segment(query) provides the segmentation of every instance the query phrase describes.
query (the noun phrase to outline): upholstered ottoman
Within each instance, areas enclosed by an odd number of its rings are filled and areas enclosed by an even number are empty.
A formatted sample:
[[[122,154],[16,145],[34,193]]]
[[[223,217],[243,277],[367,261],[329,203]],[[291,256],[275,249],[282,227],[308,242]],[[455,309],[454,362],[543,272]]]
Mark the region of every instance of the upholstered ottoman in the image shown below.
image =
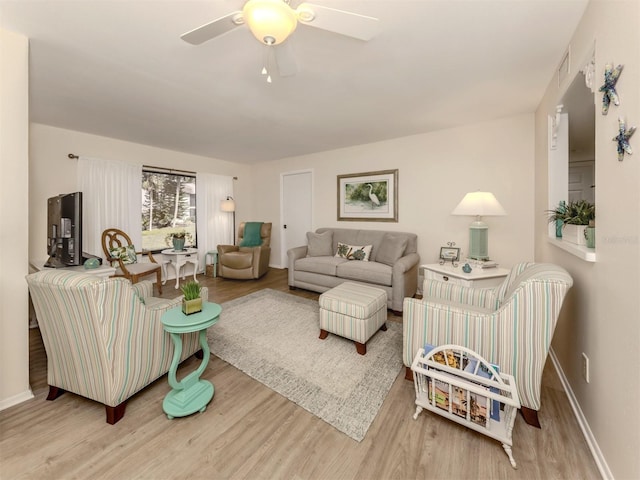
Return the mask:
[[[387,308],[387,296],[384,290],[377,288],[349,282],[345,282],[321,294],[319,299],[320,313],[320,339],[326,339],[329,332],[349,339],[355,342],[357,352],[362,355],[366,354],[366,343],[379,329],[386,330]]]

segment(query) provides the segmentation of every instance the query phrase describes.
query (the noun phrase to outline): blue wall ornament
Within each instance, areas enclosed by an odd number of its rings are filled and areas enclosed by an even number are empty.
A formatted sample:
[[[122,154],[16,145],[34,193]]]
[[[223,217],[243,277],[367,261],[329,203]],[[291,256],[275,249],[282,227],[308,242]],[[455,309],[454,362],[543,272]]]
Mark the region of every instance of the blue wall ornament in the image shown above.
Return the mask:
[[[636,130],[636,126],[630,127],[627,131],[625,121],[621,118],[618,119],[619,127],[619,132],[617,136],[612,139],[617,142],[618,161],[623,161],[625,153],[631,155],[633,152],[629,142],[630,137],[634,134]]]
[[[602,108],[602,115],[607,115],[610,104],[612,101],[616,106],[620,104],[618,95],[615,88],[618,79],[624,67],[622,64],[614,68],[610,63],[605,66],[604,83],[598,90],[603,93]]]

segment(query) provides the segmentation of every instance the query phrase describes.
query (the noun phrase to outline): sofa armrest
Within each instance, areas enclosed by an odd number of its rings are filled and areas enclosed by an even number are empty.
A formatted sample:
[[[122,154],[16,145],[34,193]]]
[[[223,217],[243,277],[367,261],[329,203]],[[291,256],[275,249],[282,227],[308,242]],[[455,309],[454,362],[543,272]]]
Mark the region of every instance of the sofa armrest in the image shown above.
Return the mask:
[[[425,279],[423,283],[423,298],[435,301],[452,301],[456,302],[462,306],[473,306],[495,310],[498,306],[497,288],[477,288],[464,286],[432,279]]]
[[[392,284],[393,296],[391,310],[398,312],[402,311],[404,297],[413,297],[417,290],[418,265],[421,257],[416,253],[411,253],[398,259],[392,268]]]
[[[308,250],[308,246],[300,246],[289,249],[287,253],[288,261],[288,286],[294,286],[294,282],[295,264],[296,260],[306,257]]]

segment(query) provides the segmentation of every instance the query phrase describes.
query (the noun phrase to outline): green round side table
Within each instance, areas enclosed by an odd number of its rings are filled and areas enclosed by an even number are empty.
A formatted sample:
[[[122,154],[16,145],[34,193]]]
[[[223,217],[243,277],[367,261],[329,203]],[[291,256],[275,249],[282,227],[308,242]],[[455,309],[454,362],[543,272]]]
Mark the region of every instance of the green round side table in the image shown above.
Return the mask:
[[[186,416],[198,412],[204,412],[214,393],[214,387],[211,382],[199,379],[208,364],[210,353],[210,349],[207,342],[206,335],[207,328],[215,324],[218,320],[222,309],[220,305],[208,302],[203,302],[202,311],[191,315],[185,315],[179,306],[165,312],[162,316],[162,323],[165,331],[169,333],[175,346],[173,358],[168,375],[168,381],[172,389],[163,400],[163,409],[169,419]],[[197,370],[184,377],[181,381],[177,381],[176,373],[182,352],[182,334],[199,332],[199,341],[203,351],[203,359]]]

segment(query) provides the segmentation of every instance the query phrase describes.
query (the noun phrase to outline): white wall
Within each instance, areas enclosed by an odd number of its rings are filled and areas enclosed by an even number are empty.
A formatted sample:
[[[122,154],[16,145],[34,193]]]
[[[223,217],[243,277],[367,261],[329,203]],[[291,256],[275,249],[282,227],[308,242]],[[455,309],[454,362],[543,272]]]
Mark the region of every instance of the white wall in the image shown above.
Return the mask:
[[[535,201],[536,213],[535,242],[536,260],[556,263],[566,268],[574,279],[574,286],[570,292],[556,331],[552,346],[585,420],[588,438],[592,444],[604,476],[620,479],[640,478],[640,456],[637,449],[640,444],[640,376],[638,372],[638,354],[640,350],[640,172],[638,132],[631,140],[635,153],[620,163],[617,159],[616,146],[612,139],[618,132],[617,118],[622,115],[630,125],[638,125],[640,120],[640,51],[640,1],[591,1],[570,43],[573,75],[582,66],[578,63],[586,57],[595,43],[596,61],[596,88],[603,84],[605,63],[625,64],[624,70],[617,84],[621,105],[617,107],[612,105],[607,116],[600,114],[601,94],[597,94],[596,131],[596,263],[587,263],[547,242],[547,224],[543,213],[547,206],[547,116],[553,113],[555,106],[572,80],[572,74],[559,87],[556,77],[552,78],[536,114],[536,184]],[[583,379],[581,355],[584,351],[590,359],[590,384]]]
[[[29,385],[28,300],[28,289],[24,278],[28,271],[28,253],[26,241],[28,234],[28,222],[27,213],[29,208],[28,183],[28,41],[26,37],[0,29],[0,131],[0,222],[2,226],[0,233],[0,263],[2,270],[0,277],[0,379],[0,410],[32,397]]]
[[[492,191],[509,214],[504,217],[485,217],[489,226],[489,254],[501,264],[508,267],[519,261],[533,260],[534,114],[525,114],[500,120],[309,155],[255,165],[253,169],[254,202],[251,209],[255,220],[274,222],[271,265],[286,267],[286,259],[280,255],[281,234],[279,181],[282,172],[304,169],[314,169],[314,228],[332,226],[414,232],[418,235],[418,250],[423,264],[437,261],[440,247],[452,240],[468,253],[468,227],[474,218],[453,216],[451,212],[467,192],[481,190]],[[337,175],[398,168],[399,172],[399,218],[397,222],[337,222]]]
[[[76,178],[77,160],[67,158],[69,153],[91,157],[129,162],[160,167],[212,173],[222,175],[237,176],[238,180],[234,182],[234,191],[237,202],[238,218],[248,215],[250,200],[251,171],[250,166],[158,148],[39,124],[32,122],[30,134],[30,169],[29,174],[30,196],[29,223],[29,258],[46,259],[47,255],[46,219],[48,198],[57,194],[78,191]],[[100,256],[103,252],[88,252]]]

